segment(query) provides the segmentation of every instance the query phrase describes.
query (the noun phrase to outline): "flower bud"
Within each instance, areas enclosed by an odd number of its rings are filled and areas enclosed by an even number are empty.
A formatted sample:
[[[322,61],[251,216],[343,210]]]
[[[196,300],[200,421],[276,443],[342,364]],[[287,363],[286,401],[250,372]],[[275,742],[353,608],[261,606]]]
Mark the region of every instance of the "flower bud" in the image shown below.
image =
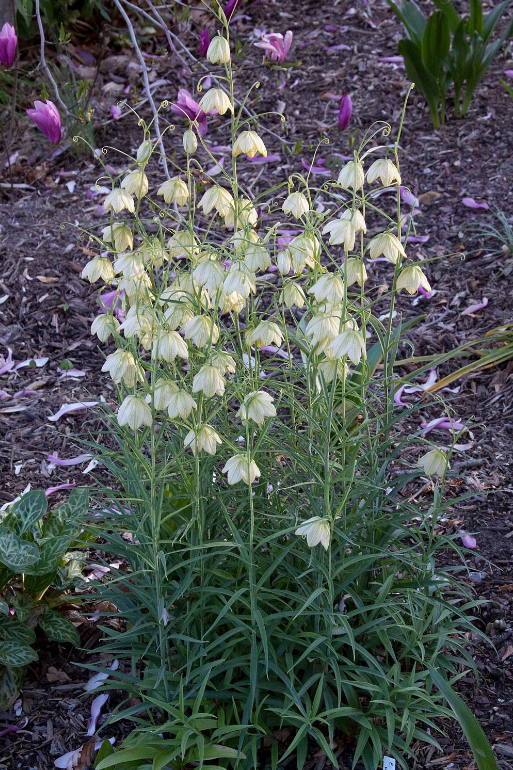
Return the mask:
[[[183,143],[184,149],[187,154],[191,154],[195,152],[197,148],[197,140],[196,136],[192,130],[187,130],[183,136]]]
[[[142,142],[137,151],[137,160],[139,164],[146,164],[150,157],[152,152],[153,146],[151,140],[146,140]]]

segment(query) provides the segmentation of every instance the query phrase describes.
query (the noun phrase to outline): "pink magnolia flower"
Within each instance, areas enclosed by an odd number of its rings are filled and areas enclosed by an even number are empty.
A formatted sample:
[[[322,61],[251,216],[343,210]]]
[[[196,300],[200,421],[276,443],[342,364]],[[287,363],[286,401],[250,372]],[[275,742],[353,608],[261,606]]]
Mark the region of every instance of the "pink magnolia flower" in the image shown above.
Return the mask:
[[[0,62],[3,66],[10,67],[13,65],[15,58],[17,42],[17,38],[15,29],[13,26],[6,22],[0,31]]]
[[[277,62],[283,62],[286,58],[292,42],[293,34],[290,30],[285,33],[285,37],[279,33],[262,34],[262,41],[254,44],[255,46],[264,49],[270,61]]]
[[[176,103],[171,105],[171,110],[175,113],[187,117],[192,121],[197,120],[198,124],[198,129],[201,136],[205,135],[207,131],[207,114],[201,110],[198,103],[194,99],[188,90],[181,88],[178,92],[178,98]]]
[[[352,112],[352,101],[350,96],[347,93],[342,99],[340,105],[338,117],[338,126],[339,130],[344,130],[348,127],[350,120]]]
[[[206,27],[200,35],[200,44],[198,50],[198,52],[201,57],[205,57],[207,54],[208,48],[210,44],[211,40],[210,33]]]
[[[38,127],[52,143],[57,144],[60,142],[62,134],[61,125],[61,121],[59,113],[54,103],[48,99],[46,103],[36,100],[34,103],[35,108],[26,110],[28,116],[35,122]]]

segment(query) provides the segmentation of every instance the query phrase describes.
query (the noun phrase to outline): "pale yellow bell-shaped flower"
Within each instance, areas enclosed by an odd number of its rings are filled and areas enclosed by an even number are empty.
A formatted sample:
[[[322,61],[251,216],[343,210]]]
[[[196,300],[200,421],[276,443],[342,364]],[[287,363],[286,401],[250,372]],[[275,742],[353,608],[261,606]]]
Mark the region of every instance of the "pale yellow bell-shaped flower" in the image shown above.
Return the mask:
[[[116,274],[122,273],[125,278],[133,280],[139,278],[144,274],[145,270],[143,255],[137,249],[135,252],[120,254],[115,261],[113,266]]]
[[[341,170],[338,177],[338,185],[345,189],[352,189],[356,191],[363,187],[365,177],[362,164],[354,160],[348,162]]]
[[[307,213],[310,209],[309,203],[307,198],[302,192],[294,192],[289,194],[283,204],[282,209],[286,214],[289,213],[297,219],[299,219]]]
[[[280,328],[274,321],[264,320],[259,323],[255,328],[246,330],[245,337],[246,341],[249,346],[256,345],[257,348],[265,347],[272,344],[280,346],[283,340],[283,334]]]
[[[234,248],[235,254],[239,255],[244,254],[250,245],[259,242],[258,234],[252,229],[245,229],[236,231],[230,240]]]
[[[224,351],[213,351],[210,357],[210,364],[219,369],[222,375],[224,375],[228,372],[235,375],[236,369],[236,364],[234,358],[228,353]]]
[[[197,149],[197,138],[194,132],[190,130],[185,131],[183,135],[183,145],[184,149],[187,154],[193,154]]]
[[[210,425],[204,425],[197,430],[198,431],[192,430],[189,431],[184,440],[184,448],[190,448],[193,453],[204,451],[212,456],[216,455],[217,445],[222,443],[222,440],[215,430]]]
[[[193,272],[194,281],[200,286],[205,286],[213,295],[221,287],[226,277],[226,272],[214,256],[207,256],[198,263]]]
[[[328,222],[323,228],[323,234],[330,233],[329,241],[330,245],[338,245],[343,244],[346,251],[353,251],[356,237],[356,232],[354,224],[349,220],[345,218],[341,218]]]
[[[133,430],[137,430],[141,427],[146,426],[150,427],[152,424],[152,413],[150,407],[146,402],[143,397],[133,395],[129,395],[123,401],[118,411],[117,419],[120,426],[127,425]]]
[[[326,358],[318,364],[318,368],[319,372],[322,376],[327,384],[331,383],[336,378],[341,381],[345,379],[349,373],[349,370],[346,362],[331,356],[329,348],[326,351]],[[317,384],[319,392],[322,388],[321,383],[319,380]]]
[[[247,394],[242,403],[237,413],[243,422],[253,420],[257,425],[262,426],[266,418],[276,416],[276,410],[273,403],[274,399],[270,394],[264,391],[254,391]]]
[[[406,257],[404,248],[400,240],[392,232],[385,232],[375,236],[369,243],[369,252],[371,259],[375,259],[382,255],[392,264],[396,264],[399,256]]]
[[[318,303],[327,302],[332,305],[337,305],[344,299],[344,283],[342,278],[336,273],[328,273],[321,276],[317,282],[307,292],[313,295]]]
[[[100,341],[104,342],[115,332],[119,330],[119,323],[117,319],[109,314],[103,313],[95,318],[91,326],[91,333],[97,336]]]
[[[198,347],[203,347],[207,345],[215,345],[219,338],[219,328],[209,316],[202,315],[193,317],[184,327],[184,333],[185,339],[192,339],[193,343]]]
[[[223,284],[224,291],[228,296],[233,292],[237,292],[241,297],[246,298],[251,294],[256,292],[256,279],[254,273],[248,269],[243,262],[232,262],[226,278]]]
[[[319,354],[323,352],[337,335],[340,327],[340,314],[332,312],[325,312],[317,314],[311,318],[305,330],[305,335],[311,338],[313,344],[316,345],[316,353]]]
[[[120,327],[120,331],[123,331],[125,338],[128,339],[136,335],[152,335],[156,322],[155,314],[152,308],[141,303],[139,303],[130,307],[125,318]]]
[[[271,264],[270,256],[266,248],[261,244],[250,244],[247,249],[244,258],[244,263],[250,272],[255,273],[258,271],[265,271]]]
[[[189,198],[189,191],[187,186],[183,180],[180,177],[176,176],[163,183],[158,189],[157,194],[163,196],[166,203],[169,204],[173,202],[176,202],[178,206],[184,206],[187,202]]]
[[[178,332],[162,329],[159,332],[153,344],[152,351],[152,359],[161,360],[168,362],[174,361],[176,357],[188,360],[189,354],[187,345]]]
[[[139,200],[147,194],[148,190],[148,180],[146,174],[140,170],[134,170],[127,175],[121,182],[121,188],[127,192],[130,195],[134,194]]]
[[[267,150],[263,141],[255,131],[247,130],[241,133],[237,138],[233,146],[232,154],[235,158],[239,155],[244,154],[251,158],[258,154],[267,157]]]
[[[193,410],[197,409],[197,405],[192,396],[183,390],[178,390],[177,392],[170,395],[168,400],[168,404],[167,408],[170,419],[176,419],[180,418],[186,420]]]
[[[203,392],[207,399],[216,395],[223,396],[225,388],[225,381],[219,369],[211,364],[204,364],[194,378],[193,381],[192,393]]]
[[[135,211],[135,205],[132,196],[124,189],[115,188],[108,194],[103,203],[105,213],[111,209],[116,213],[118,213],[125,209],[132,213]]]
[[[233,208],[234,203],[232,194],[227,190],[218,185],[214,185],[206,190],[200,201],[199,205],[203,208],[203,213],[207,216],[214,208],[220,216],[225,217]]]
[[[102,239],[107,243],[114,243],[116,250],[120,252],[133,248],[133,235],[131,227],[123,222],[115,222],[102,229]]]
[[[424,471],[429,477],[435,475],[441,477],[444,475],[449,466],[446,453],[439,449],[435,448],[428,452],[419,459],[418,464]]]
[[[171,396],[179,391],[177,384],[172,380],[165,378],[159,378],[155,383],[153,390],[153,405],[156,410],[165,410],[168,408]],[[146,401],[151,404],[152,400],[152,395],[148,394]]]
[[[114,279],[115,275],[113,267],[109,260],[106,257],[96,256],[86,264],[81,274],[81,277],[90,281],[90,283],[95,283],[101,278],[105,283],[109,283]]]
[[[218,63],[228,63],[230,60],[230,50],[228,40],[220,35],[216,35],[211,41],[207,50],[207,57],[211,63],[215,64]]]
[[[222,472],[227,474],[227,480],[230,485],[233,485],[242,480],[245,484],[251,485],[255,480],[261,476],[261,472],[254,460],[248,461],[248,457],[243,454],[237,454],[229,459],[222,470]]]
[[[296,535],[305,537],[307,541],[307,545],[311,548],[320,543],[325,548],[323,549],[328,550],[331,537],[331,529],[329,520],[320,518],[319,516],[314,516],[302,524],[295,532]]]
[[[303,233],[293,238],[286,248],[291,259],[293,271],[297,274],[301,273],[305,266],[313,268],[320,257],[321,249],[319,242],[315,236]]]
[[[222,292],[218,301],[218,306],[221,313],[233,312],[239,314],[245,306],[245,298],[236,291],[234,291],[228,294]]]
[[[395,181],[399,186],[401,183],[401,178],[397,167],[389,159],[378,159],[372,163],[367,172],[367,179],[368,183],[372,183],[378,179],[382,182],[383,186],[388,187]]]
[[[416,265],[412,265],[403,269],[399,275],[397,281],[396,286],[397,292],[404,288],[409,294],[413,294],[417,292],[419,287],[422,287],[426,292],[431,293],[431,287],[421,268]]]
[[[282,296],[283,301],[286,307],[290,309],[294,306],[301,310],[305,305],[306,299],[303,289],[293,281],[287,281],[283,287]]]
[[[132,353],[128,351],[121,350],[117,350],[113,353],[108,355],[102,367],[102,372],[108,372],[115,383],[118,384],[122,382],[129,387],[133,387],[137,381],[144,382],[144,376],[141,366],[136,362]]]
[[[356,282],[360,287],[368,278],[365,265],[362,260],[355,258],[348,258],[343,266],[343,273],[346,279],[347,285],[351,286]]]
[[[198,248],[199,244],[194,234],[187,230],[180,230],[175,233],[168,241],[167,245],[169,250],[169,254],[171,258],[176,258],[184,255],[192,259],[197,254],[199,250]]]
[[[233,106],[228,95],[220,88],[210,88],[203,96],[200,101],[199,104],[200,109],[207,114],[215,109],[220,115],[224,115],[228,111],[233,111]]]
[[[335,359],[339,359],[346,356],[356,365],[360,362],[361,358],[366,356],[365,342],[360,332],[355,329],[345,329],[330,343],[329,350]]]

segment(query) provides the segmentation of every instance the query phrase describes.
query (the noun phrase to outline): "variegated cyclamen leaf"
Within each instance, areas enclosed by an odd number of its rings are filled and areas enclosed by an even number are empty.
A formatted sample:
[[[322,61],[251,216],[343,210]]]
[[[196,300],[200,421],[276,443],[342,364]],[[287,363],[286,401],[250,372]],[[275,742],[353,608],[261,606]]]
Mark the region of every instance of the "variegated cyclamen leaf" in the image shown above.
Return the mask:
[[[45,543],[41,549],[41,554],[37,565],[27,570],[28,574],[37,575],[45,575],[56,570],[59,563],[69,547],[71,541],[69,537],[65,536],[57,536]]]
[[[35,544],[18,538],[13,532],[6,534],[0,534],[0,562],[13,571],[19,571],[23,572],[25,569],[34,565],[38,562],[40,555],[39,550]]]
[[[46,496],[44,491],[40,490],[33,490],[22,496],[21,499],[14,504],[9,517],[9,521],[17,533],[21,535],[29,531],[32,525],[43,517],[47,510],[48,505]]]
[[[6,602],[1,599],[0,600],[0,614],[4,615],[9,616],[9,606]]]
[[[78,647],[81,642],[79,633],[72,623],[57,612],[50,610],[46,610],[44,614],[40,619],[39,626],[50,640],[62,643],[70,643]]]
[[[32,662],[38,660],[38,656],[33,648],[15,640],[5,641],[0,642],[0,663],[11,668],[17,668],[25,666]]]
[[[7,711],[14,703],[18,697],[21,686],[25,677],[26,667],[10,668],[7,666],[0,665],[0,711]]]
[[[53,509],[47,518],[43,530],[43,538],[49,538],[58,535],[68,535],[73,539],[80,530],[80,523],[86,512],[88,507],[88,493],[87,489],[81,488],[72,490],[67,501]]]
[[[9,614],[9,617],[1,621],[0,626],[0,640],[9,641],[15,641],[25,645],[30,645],[34,643],[36,639],[36,634],[33,628],[31,628],[14,617]]]

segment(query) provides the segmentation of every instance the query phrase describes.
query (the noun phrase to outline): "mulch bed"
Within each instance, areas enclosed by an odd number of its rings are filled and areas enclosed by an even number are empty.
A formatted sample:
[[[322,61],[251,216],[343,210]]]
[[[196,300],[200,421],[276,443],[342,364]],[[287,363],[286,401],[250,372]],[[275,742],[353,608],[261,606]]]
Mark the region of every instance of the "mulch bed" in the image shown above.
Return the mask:
[[[100,373],[103,358],[88,329],[97,310],[97,290],[79,278],[89,247],[72,223],[95,227],[96,204],[87,194],[99,175],[98,166],[73,146],[53,156],[41,136],[22,124],[12,142],[21,154],[11,167],[13,187],[0,186],[0,295],[9,295],[0,307],[0,356],[11,347],[15,362],[49,357],[42,367],[27,366],[0,376],[0,506],[27,487],[44,488],[67,482],[90,483],[81,466],[55,469],[50,476],[46,456],[58,453],[62,458],[77,454],[74,438],[90,429],[93,415],[73,414],[54,422],[48,419],[62,404],[104,396],[109,402],[115,394],[108,378]],[[465,121],[452,120],[435,133],[421,97],[415,93],[407,109],[401,144],[402,180],[420,201],[416,230],[430,239],[415,248],[427,257],[453,256],[431,263],[427,273],[436,292],[431,299],[400,300],[406,318],[425,312],[427,318],[408,333],[419,356],[446,351],[513,319],[512,253],[495,251],[464,229],[470,224],[493,221],[490,211],[468,209],[460,201],[467,196],[501,208],[511,220],[513,213],[513,104],[500,83],[502,72],[513,64],[500,55],[481,84]],[[327,4],[309,0],[265,0],[249,3],[233,26],[234,37],[248,44],[237,63],[242,89],[258,79],[261,84],[250,105],[257,111],[280,110],[287,115],[287,140],[292,147],[302,136],[304,149],[296,156],[284,156],[277,138],[263,134],[269,153],[281,154],[282,162],[259,167],[241,161],[240,170],[257,191],[285,181],[292,170],[301,170],[301,158],[311,162],[314,149],[326,132],[332,142],[317,154],[348,153],[347,135],[336,132],[337,103],[329,97],[351,92],[354,108],[350,130],[365,130],[376,120],[388,120],[395,128],[409,83],[404,70],[379,59],[394,54],[402,29],[385,4],[351,7],[347,0]],[[454,460],[452,471],[458,494],[469,491],[471,498],[451,511],[461,530],[476,533],[478,547],[468,558],[476,597],[485,599],[479,623],[490,635],[496,648],[479,643],[474,651],[481,679],[463,678],[459,689],[490,737],[501,770],[513,767],[513,576],[511,571],[513,536],[512,485],[513,367],[513,361],[461,379],[461,390],[450,398],[455,417],[472,426],[473,449]],[[7,727],[28,719],[27,726],[0,739],[0,769],[47,770],[58,755],[78,747],[85,739],[91,697],[78,697],[89,674],[73,664],[88,659],[100,636],[92,623],[83,619],[80,628],[86,653],[62,646],[40,647],[40,663],[31,667],[23,695],[22,714],[3,714]],[[110,120],[110,108],[131,78],[139,82],[134,51],[114,49],[112,32],[99,41],[94,32],[75,45],[102,59],[93,97],[96,121]],[[465,741],[451,723],[441,754],[420,745],[416,768],[470,770],[476,767]],[[261,52],[253,46],[255,28],[295,33],[289,61],[302,63],[285,71],[263,65]],[[186,71],[173,55],[151,60],[152,76],[168,82],[157,89],[158,99],[174,99],[180,86],[193,91],[198,75]],[[96,130],[96,144],[136,149],[141,137],[134,118],[126,117]],[[195,49],[197,31],[206,18],[196,13],[192,33],[183,23],[175,30]],[[57,367],[65,359],[86,374],[76,379],[64,376]],[[488,308],[462,317],[462,310],[487,296]],[[228,143],[226,132],[210,128],[214,142]],[[319,770],[329,762],[313,756],[307,766]],[[279,118],[265,124],[283,136]],[[181,130],[167,140],[169,147],[180,144]],[[385,280],[384,267],[374,266],[375,273]],[[431,406],[427,418],[439,416],[436,406]],[[345,50],[325,50],[342,43],[350,47]],[[451,372],[455,363],[446,365],[439,374]],[[108,162],[120,164],[109,151]],[[415,415],[408,428],[418,428]]]

